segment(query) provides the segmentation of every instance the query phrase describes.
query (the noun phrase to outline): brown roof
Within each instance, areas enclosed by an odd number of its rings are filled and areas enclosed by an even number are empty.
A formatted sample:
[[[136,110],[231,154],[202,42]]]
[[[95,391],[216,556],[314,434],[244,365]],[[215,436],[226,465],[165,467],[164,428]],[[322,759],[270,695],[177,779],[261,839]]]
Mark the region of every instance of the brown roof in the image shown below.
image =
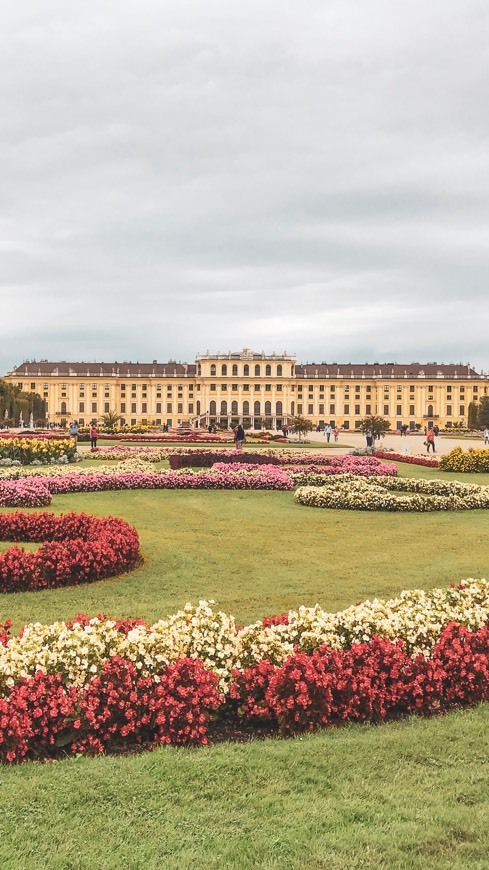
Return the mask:
[[[136,378],[167,377],[196,377],[196,365],[178,363],[171,361],[164,363],[140,363],[124,362],[102,363],[94,362],[86,363],[61,361],[57,362],[41,361],[23,363],[12,370],[9,374],[20,378],[59,377],[75,376],[80,378],[101,377]],[[485,379],[484,375],[477,372],[468,364],[411,363],[407,364],[387,363],[364,364],[348,363],[310,363],[303,365],[295,365],[296,377],[315,378],[334,378],[339,377],[356,379],[391,378],[399,380],[405,378]]]
[[[321,378],[333,378],[340,377],[356,379],[369,378],[392,378],[396,379],[411,378],[424,378],[431,379],[444,378],[451,379],[455,378],[462,379],[484,379],[484,375],[478,373],[469,365],[465,364],[411,363],[407,364],[387,363],[364,364],[324,363],[318,364],[313,363],[309,364],[296,366],[296,375],[311,378],[317,375]]]
[[[21,377],[37,377],[50,376],[61,377],[65,376],[92,377],[116,376],[120,378],[129,377],[162,377],[185,376],[195,376],[196,366],[183,364],[170,361],[166,363],[130,363],[124,362],[102,363],[94,362],[86,363],[61,361],[57,362],[40,361],[23,363],[14,369],[11,374]]]

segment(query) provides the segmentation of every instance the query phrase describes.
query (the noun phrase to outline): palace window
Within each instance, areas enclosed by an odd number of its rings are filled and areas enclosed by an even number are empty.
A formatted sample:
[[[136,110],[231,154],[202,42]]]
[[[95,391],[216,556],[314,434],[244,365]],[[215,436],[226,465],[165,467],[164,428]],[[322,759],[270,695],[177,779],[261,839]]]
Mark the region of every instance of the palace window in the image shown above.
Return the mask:
[[[225,364],[224,363],[221,367],[221,376],[227,376],[227,365]]]
[[[324,414],[324,404],[319,403],[319,413],[320,415]]]
[[[249,365],[245,363],[243,371],[244,376],[249,376]]]
[[[141,408],[141,412],[142,414],[146,414],[147,412],[147,403],[143,402]]]
[[[276,391],[282,391],[283,387],[282,389],[282,384],[277,384],[276,387]]]
[[[446,414],[448,416],[452,416],[452,405],[447,405]]]
[[[121,413],[125,413],[126,409],[126,403],[124,402],[125,403],[121,403],[120,408]]]
[[[410,416],[414,416],[415,414],[415,407],[414,405],[410,405],[409,408],[409,414]]]
[[[237,392],[238,390],[238,384],[232,384],[232,390],[233,392]]]
[[[401,414],[402,416],[402,405],[399,405],[399,403],[396,407],[396,415],[400,416]]]
[[[96,403],[92,403],[92,413],[97,413],[97,403],[95,402]],[[66,403],[62,403],[63,406],[64,404],[66,408]]]
[[[157,414],[162,412],[162,404],[161,402],[157,402],[156,405],[156,412]]]
[[[330,414],[335,414],[335,404],[330,404],[329,409],[330,407]]]
[[[265,390],[267,391],[271,391],[271,384],[266,384],[265,386]]]
[[[172,413],[172,403],[167,403],[167,413]]]
[[[237,376],[238,374],[238,368],[237,364],[233,364],[232,369],[232,374],[233,376]]]
[[[297,407],[298,413],[299,415],[302,414],[302,410],[303,408],[302,404],[298,404]]]
[[[193,414],[193,403],[189,403],[188,408],[189,413],[192,414]]]
[[[383,413],[385,416],[389,416],[390,412],[389,409],[389,405],[385,405],[384,403],[383,409]]]
[[[215,392],[216,390],[216,384],[210,384],[210,390]]]
[[[359,415],[360,413],[360,406],[359,404],[355,404],[355,415]]]
[[[344,413],[345,415],[349,415],[350,411],[349,410],[349,404],[345,404],[344,407]]]
[[[131,413],[137,413],[136,407],[136,403],[132,403],[131,406]]]
[[[314,413],[313,404],[308,404],[308,414],[312,415]]]
[[[245,391],[249,391],[250,389],[250,385],[248,384],[244,384],[243,386],[243,390]]]
[[[216,365],[214,364],[212,364],[210,370],[211,377],[216,375]]]
[[[366,406],[366,414],[369,415],[371,414],[371,406],[372,405],[368,404]]]
[[[104,404],[104,413],[109,413],[110,409],[110,402],[109,404],[108,402]]]
[[[178,403],[177,408],[177,412],[178,414],[182,414],[183,412],[183,403]]]
[[[84,413],[85,408],[84,406],[84,402],[80,402],[79,405],[79,412]]]
[[[255,365],[255,371],[254,369],[255,374],[255,378],[257,376],[260,376],[260,367],[259,365]]]
[[[277,375],[278,377],[282,377],[282,365],[280,364],[278,365],[277,366]]]
[[[459,412],[460,416],[464,416],[465,412],[465,407],[464,405],[460,405]]]
[[[270,365],[266,365],[266,369],[265,373],[267,377],[270,377],[271,375],[271,367]]]

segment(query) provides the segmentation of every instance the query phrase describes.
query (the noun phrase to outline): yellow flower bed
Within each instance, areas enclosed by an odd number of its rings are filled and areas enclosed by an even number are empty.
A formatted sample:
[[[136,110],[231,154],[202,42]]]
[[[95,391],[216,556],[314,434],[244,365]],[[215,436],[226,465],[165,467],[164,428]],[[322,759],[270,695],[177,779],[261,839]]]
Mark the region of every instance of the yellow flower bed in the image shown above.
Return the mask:
[[[76,451],[76,444],[74,438],[55,439],[27,437],[0,438],[0,459],[19,461],[23,466],[36,461],[43,463],[48,463],[52,460],[56,460],[63,456],[71,459]]]
[[[456,447],[440,460],[440,470],[461,472],[466,473],[472,473],[489,472],[489,448],[479,448],[481,449],[470,448],[466,452],[460,447]]]

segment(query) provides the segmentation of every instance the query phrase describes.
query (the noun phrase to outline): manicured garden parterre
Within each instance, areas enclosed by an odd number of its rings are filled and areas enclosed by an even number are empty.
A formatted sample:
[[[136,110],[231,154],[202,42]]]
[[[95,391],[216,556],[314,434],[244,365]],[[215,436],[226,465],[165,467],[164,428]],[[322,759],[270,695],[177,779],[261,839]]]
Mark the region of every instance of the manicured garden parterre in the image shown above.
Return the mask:
[[[488,848],[487,705],[428,719],[410,718],[377,726],[351,725],[297,738],[214,745],[200,749],[161,748],[149,753],[119,757],[83,758],[2,768],[4,809],[0,822],[0,859],[4,867],[128,867],[405,868],[485,867]],[[486,545],[489,514],[483,510],[404,514],[383,512],[312,510],[295,503],[292,491],[136,490],[55,495],[50,509],[59,514],[74,510],[102,517],[116,515],[138,530],[144,564],[131,573],[87,585],[3,595],[0,621],[9,616],[17,629],[27,622],[69,619],[80,611],[155,621],[179,609],[187,600],[214,599],[241,624],[307,604],[335,611],[367,598],[396,596],[402,589],[441,587],[468,577],[489,577],[489,552]],[[456,474],[404,464],[399,466],[400,476],[489,484],[489,474]]]

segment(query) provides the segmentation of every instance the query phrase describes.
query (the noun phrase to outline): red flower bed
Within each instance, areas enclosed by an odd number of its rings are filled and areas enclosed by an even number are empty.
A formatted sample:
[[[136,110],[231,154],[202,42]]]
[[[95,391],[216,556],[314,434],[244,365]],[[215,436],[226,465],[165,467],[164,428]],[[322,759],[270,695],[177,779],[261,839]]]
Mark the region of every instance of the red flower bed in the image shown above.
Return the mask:
[[[431,459],[403,454],[379,451],[375,451],[373,456],[377,458],[417,465],[426,467],[439,468],[439,460],[435,459]]]
[[[84,688],[65,686],[62,674],[46,675],[41,671],[29,678],[20,679],[0,700],[0,761],[18,762],[31,758],[52,758],[64,753],[95,754],[157,744],[204,745],[212,734],[212,720],[221,734],[230,721],[234,738],[251,727],[288,735],[350,722],[378,722],[412,713],[427,715],[485,701],[489,699],[489,627],[473,632],[453,622],[446,627],[429,657],[408,655],[403,642],[373,636],[371,642],[353,645],[347,650],[335,650],[324,646],[309,654],[297,650],[279,667],[265,660],[243,670],[235,670],[227,698],[218,691],[218,674],[206,668],[200,659],[182,658],[161,668],[159,675],[141,676],[133,663],[116,656],[106,660],[100,673],[92,678]],[[119,622],[120,631],[130,630],[132,620]],[[9,623],[4,624],[4,643],[8,643]],[[81,613],[75,620],[82,623],[85,618]]]
[[[2,593],[50,588],[90,582],[132,570],[140,561],[138,532],[123,520],[111,517],[101,518],[73,512],[59,516],[45,512],[29,514],[17,512],[0,516],[0,541],[44,542],[36,552],[27,552],[15,546],[0,554],[0,589]]]

